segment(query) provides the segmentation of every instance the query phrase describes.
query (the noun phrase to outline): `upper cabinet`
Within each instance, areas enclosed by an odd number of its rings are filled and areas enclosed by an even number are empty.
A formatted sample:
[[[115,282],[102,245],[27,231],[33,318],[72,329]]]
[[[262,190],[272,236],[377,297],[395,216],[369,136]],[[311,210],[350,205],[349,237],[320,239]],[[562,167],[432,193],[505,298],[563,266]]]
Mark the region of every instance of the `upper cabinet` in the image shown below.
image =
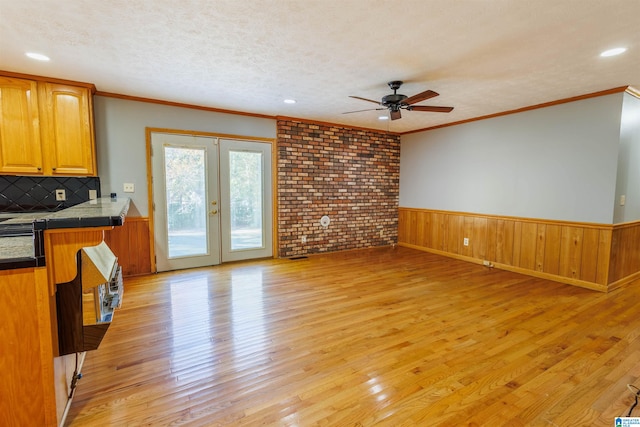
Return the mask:
[[[0,173],[9,174],[44,174],[38,103],[38,97],[37,82],[0,76]]]
[[[92,94],[90,87],[6,77],[0,76],[0,174],[60,176],[96,176]]]
[[[40,110],[41,114],[42,138],[44,142],[45,166],[45,174],[60,175],[95,175],[95,150],[93,124],[92,98],[89,89],[80,87],[49,83],[44,83],[41,88],[39,99],[42,103]]]

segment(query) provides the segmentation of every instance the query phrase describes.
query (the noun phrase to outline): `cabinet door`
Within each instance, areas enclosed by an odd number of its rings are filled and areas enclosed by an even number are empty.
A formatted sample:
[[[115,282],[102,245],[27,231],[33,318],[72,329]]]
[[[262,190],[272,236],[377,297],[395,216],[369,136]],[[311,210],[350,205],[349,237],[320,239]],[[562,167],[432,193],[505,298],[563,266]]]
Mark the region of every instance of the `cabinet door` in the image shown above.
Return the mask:
[[[40,99],[46,99],[41,114],[46,117],[46,125],[43,125],[43,137],[46,141],[45,148],[45,175],[75,175],[90,176],[96,174],[95,161],[95,152],[93,126],[93,113],[90,90],[86,88],[50,83],[44,83]]]
[[[50,297],[46,268],[40,267],[0,271],[0,299],[3,303],[1,318],[0,337],[0,361],[2,384],[0,388],[0,425],[9,427],[16,426],[57,426],[56,418]]]
[[[43,174],[42,152],[40,131],[37,84],[33,81],[0,76],[0,173],[7,174]]]

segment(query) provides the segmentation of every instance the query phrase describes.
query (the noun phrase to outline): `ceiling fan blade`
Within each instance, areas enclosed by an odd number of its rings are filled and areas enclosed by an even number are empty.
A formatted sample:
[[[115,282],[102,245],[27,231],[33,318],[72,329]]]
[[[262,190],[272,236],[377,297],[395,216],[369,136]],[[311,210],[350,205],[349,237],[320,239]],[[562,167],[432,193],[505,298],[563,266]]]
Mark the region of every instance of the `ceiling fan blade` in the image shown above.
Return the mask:
[[[341,114],[346,114],[362,112],[369,111],[380,110],[384,110],[387,108],[374,108],[372,109],[367,109],[359,110],[344,112]]]
[[[434,112],[440,112],[447,113],[453,110],[455,108],[451,107],[431,106],[411,106],[406,109],[409,110],[415,111]]]
[[[439,94],[431,90],[427,90],[427,91],[422,92],[410,97],[409,97],[402,101],[403,104],[411,105],[412,104],[425,100],[438,96],[439,96]]]
[[[375,103],[379,105],[381,105],[382,104],[378,101],[368,99],[356,96],[349,96],[349,97],[361,100]]]
[[[390,111],[390,116],[391,120],[396,120],[401,118],[401,114],[400,110],[395,110],[397,111],[391,110]]]

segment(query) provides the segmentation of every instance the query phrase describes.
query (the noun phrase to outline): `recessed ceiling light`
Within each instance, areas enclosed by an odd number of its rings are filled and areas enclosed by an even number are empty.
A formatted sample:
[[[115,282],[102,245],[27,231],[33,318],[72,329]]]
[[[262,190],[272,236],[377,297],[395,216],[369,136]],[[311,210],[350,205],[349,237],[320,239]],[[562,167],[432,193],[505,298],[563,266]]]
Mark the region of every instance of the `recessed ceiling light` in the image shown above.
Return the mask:
[[[283,102],[287,104],[295,104],[296,102],[296,100],[292,99],[285,99]]]
[[[26,54],[29,58],[41,61],[48,61],[51,59],[47,56],[42,54],[31,52],[27,52]]]
[[[389,117],[387,116],[379,116],[378,119],[381,120],[388,120]]]
[[[615,48],[604,51],[599,55],[602,57],[607,57],[619,55],[623,53],[628,49],[624,47],[617,47],[619,48]]]

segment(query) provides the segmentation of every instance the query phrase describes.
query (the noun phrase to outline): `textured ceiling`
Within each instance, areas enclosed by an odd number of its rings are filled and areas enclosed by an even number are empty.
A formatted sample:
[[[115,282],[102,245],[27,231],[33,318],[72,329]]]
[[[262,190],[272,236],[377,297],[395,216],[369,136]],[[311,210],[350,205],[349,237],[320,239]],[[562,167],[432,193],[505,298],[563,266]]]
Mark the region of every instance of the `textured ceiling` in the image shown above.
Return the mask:
[[[623,86],[640,87],[640,0],[290,0],[163,0],[143,1],[121,0],[0,0],[0,69],[93,83],[99,91],[275,116],[280,115],[402,132],[448,123]],[[430,88],[441,95],[419,104],[454,106],[452,113],[403,112],[402,120],[382,122],[377,111],[347,114],[341,112],[377,107],[372,103],[349,98],[349,94],[376,100],[391,92],[386,83],[393,79],[407,82],[399,92],[409,96]],[[629,48],[625,55],[600,59],[599,52],[618,45]],[[44,63],[26,58],[26,50],[50,55],[52,61]],[[296,105],[283,104],[284,97],[297,99]]]

